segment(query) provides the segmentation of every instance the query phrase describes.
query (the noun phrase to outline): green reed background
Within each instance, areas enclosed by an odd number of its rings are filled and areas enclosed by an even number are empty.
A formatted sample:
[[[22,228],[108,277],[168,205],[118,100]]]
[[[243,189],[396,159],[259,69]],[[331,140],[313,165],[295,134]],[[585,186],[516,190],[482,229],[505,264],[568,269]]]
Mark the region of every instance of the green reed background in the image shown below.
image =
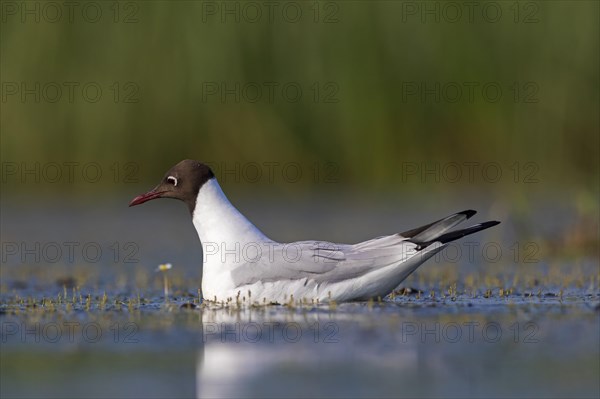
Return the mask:
[[[60,21],[53,22],[54,14],[43,2],[3,2],[1,35],[2,113],[2,162],[36,162],[95,161],[107,166],[113,162],[137,162],[140,166],[140,183],[154,183],[170,165],[186,157],[220,163],[290,161],[306,165],[333,161],[339,168],[340,182],[352,187],[368,180],[371,188],[432,188],[417,178],[400,179],[404,163],[497,162],[504,168],[503,184],[488,187],[506,192],[523,192],[523,185],[514,184],[509,165],[535,162],[543,189],[583,193],[593,200],[598,196],[599,120],[599,6],[597,1],[491,2],[503,13],[496,23],[487,21],[481,12],[488,2],[477,2],[472,17],[464,7],[459,21],[443,2],[346,1],[334,2],[293,2],[303,15],[295,22],[281,12],[292,2],[276,2],[271,21],[263,2],[261,19],[252,23],[256,13],[244,3],[187,1],[99,2],[89,10],[88,20],[98,6],[103,13],[97,22],[86,21],[81,14],[87,2],[79,2],[70,22],[65,8]],[[80,90],[91,82],[103,90],[97,103],[84,98]],[[281,88],[289,82],[303,90],[298,102],[285,98]],[[434,95],[411,94],[406,90],[423,85],[430,88],[440,85],[439,102]],[[481,87],[490,83],[503,89],[498,102],[484,96]],[[231,88],[240,83],[240,101],[233,95],[210,94],[214,86]],[[2,184],[22,191],[36,187],[5,178]],[[21,97],[23,81],[30,90],[39,81],[39,103],[31,93]],[[21,14],[23,5],[40,10],[39,23],[35,15]],[[263,92],[254,103],[243,96],[256,97],[251,85],[258,85]],[[56,97],[52,84],[62,87],[62,95],[55,103],[47,100]],[[65,82],[74,82],[74,97],[71,103]],[[269,84],[276,85],[272,102],[266,92]],[[464,82],[475,85],[472,102]],[[422,7],[430,7],[435,14],[420,14]],[[455,102],[456,84],[464,91]],[[106,184],[106,190],[121,190],[118,185]],[[64,190],[59,183],[44,189]],[[220,14],[225,6],[234,14]],[[298,184],[292,189],[303,190],[306,185]]]

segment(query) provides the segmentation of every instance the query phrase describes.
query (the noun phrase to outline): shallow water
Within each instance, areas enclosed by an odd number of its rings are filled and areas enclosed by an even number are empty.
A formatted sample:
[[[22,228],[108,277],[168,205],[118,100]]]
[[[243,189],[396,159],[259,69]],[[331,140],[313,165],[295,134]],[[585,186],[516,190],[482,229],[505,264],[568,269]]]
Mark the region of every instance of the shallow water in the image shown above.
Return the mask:
[[[67,242],[96,243],[104,253],[94,262],[75,250],[72,261],[63,254],[57,262],[50,262],[52,254],[10,254],[4,246],[0,274],[1,376],[0,393],[2,397],[368,397],[540,397],[598,397],[600,366],[600,297],[598,287],[598,260],[590,255],[572,257],[551,251],[548,241],[523,237],[514,220],[503,220],[502,229],[483,233],[476,240],[497,244],[505,255],[492,261],[482,253],[432,259],[404,282],[394,296],[370,302],[322,305],[296,303],[276,306],[251,305],[245,296],[224,305],[199,301],[201,251],[187,215],[180,207],[150,205],[134,215],[116,202],[95,208],[50,204],[25,213],[17,205],[3,206],[2,243],[57,244],[64,249]],[[321,232],[315,233],[310,226],[294,232],[278,221],[277,212],[261,212],[260,206],[245,209],[285,239],[321,238],[350,242],[419,225],[411,220],[400,227],[390,217],[393,205],[383,205],[369,214],[372,222],[360,230],[347,227],[360,224],[357,216],[339,218],[349,225],[339,229],[320,219]],[[154,272],[158,262],[171,261],[174,268],[168,272],[169,300],[164,299],[162,274]],[[513,249],[515,244],[536,243],[538,252],[529,259]],[[124,262],[128,243],[135,244],[134,262]],[[339,214],[359,215],[359,205],[335,211]],[[532,238],[551,228],[541,223]]]
[[[589,298],[531,299],[508,298],[487,300],[460,297],[453,301],[401,298],[381,303],[360,303],[289,308],[285,306],[248,307],[242,304],[225,307],[213,305],[192,309],[180,308],[183,301],[164,304],[153,302],[138,306],[111,306],[106,310],[73,308],[67,311],[63,305],[27,307],[5,306],[2,321],[2,396],[111,397],[255,397],[259,396],[428,397],[455,396],[480,397],[491,396],[598,397],[599,296]]]

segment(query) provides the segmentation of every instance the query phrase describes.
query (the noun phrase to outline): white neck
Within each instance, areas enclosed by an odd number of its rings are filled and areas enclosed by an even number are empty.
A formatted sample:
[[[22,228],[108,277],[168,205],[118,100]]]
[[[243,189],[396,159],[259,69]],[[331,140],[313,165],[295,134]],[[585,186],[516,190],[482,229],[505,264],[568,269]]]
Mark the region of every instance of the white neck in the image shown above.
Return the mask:
[[[193,223],[197,232],[203,247],[210,243],[219,245],[239,243],[241,245],[252,242],[258,242],[271,241],[257,228],[236,209],[229,201],[215,178],[212,178],[203,184],[198,193],[195,208],[192,215]]]

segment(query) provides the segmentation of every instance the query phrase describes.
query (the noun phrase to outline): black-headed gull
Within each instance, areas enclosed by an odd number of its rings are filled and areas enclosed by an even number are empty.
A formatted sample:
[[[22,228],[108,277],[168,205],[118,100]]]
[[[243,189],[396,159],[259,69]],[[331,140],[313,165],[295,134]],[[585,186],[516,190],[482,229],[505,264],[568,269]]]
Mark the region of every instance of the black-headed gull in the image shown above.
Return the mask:
[[[448,230],[476,214],[474,210],[460,212],[424,226],[401,233],[381,237],[351,245],[317,241],[305,241],[290,243],[279,243],[268,238],[233,206],[224,194],[211,169],[199,161],[185,160],[172,167],[154,189],[133,199],[129,206],[138,205],[155,198],[171,198],[181,200],[188,206],[203,249],[203,267],[202,288],[204,299],[226,301],[244,296],[253,303],[301,301],[316,302],[364,300],[386,296],[419,266],[446,246],[451,241],[496,225],[498,221],[490,221],[453,231]]]

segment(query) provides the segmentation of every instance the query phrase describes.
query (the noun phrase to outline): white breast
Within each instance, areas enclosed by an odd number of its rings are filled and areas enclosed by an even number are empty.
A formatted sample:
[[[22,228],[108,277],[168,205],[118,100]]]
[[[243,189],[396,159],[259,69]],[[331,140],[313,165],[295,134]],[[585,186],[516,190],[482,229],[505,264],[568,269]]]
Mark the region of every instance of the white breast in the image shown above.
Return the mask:
[[[198,194],[194,211],[192,216],[194,225],[200,239],[203,250],[203,267],[202,288],[205,298],[213,299],[214,295],[229,291],[234,287],[230,272],[232,267],[240,264],[234,261],[228,262],[242,255],[242,249],[250,247],[256,243],[272,242],[246,218],[229,202],[215,178],[211,178],[201,188]]]

